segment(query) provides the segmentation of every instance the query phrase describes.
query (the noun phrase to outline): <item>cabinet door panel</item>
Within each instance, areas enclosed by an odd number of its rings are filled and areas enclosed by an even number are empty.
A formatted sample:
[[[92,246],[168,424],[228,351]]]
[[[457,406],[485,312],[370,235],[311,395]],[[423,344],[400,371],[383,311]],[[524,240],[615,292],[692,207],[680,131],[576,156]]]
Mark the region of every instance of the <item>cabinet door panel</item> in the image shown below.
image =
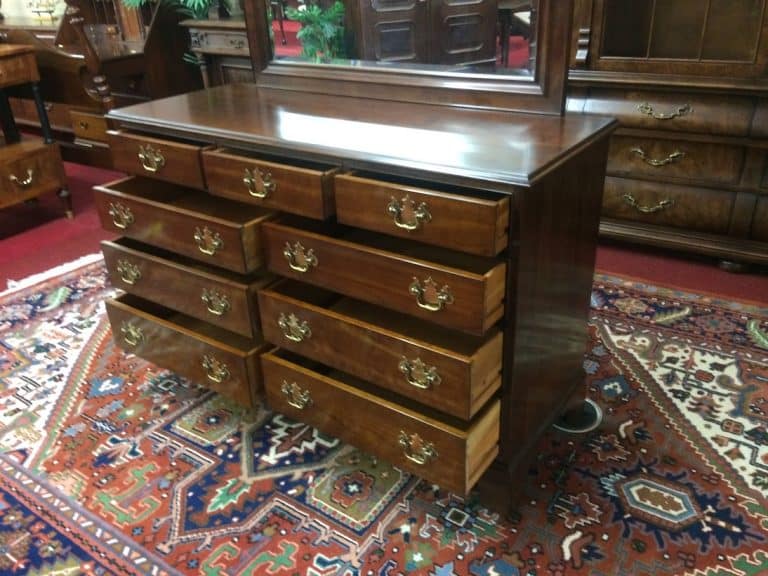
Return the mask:
[[[719,60],[752,61],[758,46],[761,18],[764,0],[711,0],[708,19],[709,24],[705,31],[702,49],[702,58],[706,60]]]
[[[428,57],[426,27],[426,3],[409,0],[375,0],[360,3],[360,15],[362,22],[362,59],[377,60],[426,62]]]
[[[443,0],[430,3],[432,28],[430,32],[430,62],[437,64],[452,64],[493,60],[495,56],[497,5],[496,0],[477,0],[469,2],[463,1]]]

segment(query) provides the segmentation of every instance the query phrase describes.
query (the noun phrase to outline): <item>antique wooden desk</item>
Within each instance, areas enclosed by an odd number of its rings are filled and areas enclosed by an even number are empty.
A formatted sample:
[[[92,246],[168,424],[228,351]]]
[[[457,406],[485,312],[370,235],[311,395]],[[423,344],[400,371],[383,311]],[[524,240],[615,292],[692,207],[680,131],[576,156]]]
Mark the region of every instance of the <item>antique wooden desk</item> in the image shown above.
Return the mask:
[[[108,117],[122,129],[110,135],[115,167],[135,175],[96,188],[102,226],[124,237],[103,247],[112,282],[127,293],[106,304],[117,344],[247,405],[263,402],[453,491],[466,494],[484,476],[511,494],[510,475],[526,461],[539,434],[555,419],[580,383],[608,140],[614,121],[601,117],[517,114],[394,102],[376,106],[368,99],[284,91],[249,85],[230,85],[110,111]]]

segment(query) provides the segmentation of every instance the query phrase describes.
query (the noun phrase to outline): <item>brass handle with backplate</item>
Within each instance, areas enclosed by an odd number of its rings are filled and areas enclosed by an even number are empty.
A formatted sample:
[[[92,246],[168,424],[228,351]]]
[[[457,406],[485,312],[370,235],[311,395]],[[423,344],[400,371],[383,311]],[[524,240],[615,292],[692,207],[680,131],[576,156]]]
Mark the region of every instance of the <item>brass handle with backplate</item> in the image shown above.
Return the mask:
[[[145,146],[140,144],[137,156],[143,167],[147,172],[155,173],[165,166],[165,158],[160,150],[154,148],[148,144]]]
[[[654,205],[647,206],[639,204],[635,197],[632,194],[628,193],[623,196],[625,203],[637,210],[639,212],[646,214],[652,214],[674,205],[674,200],[668,198],[660,201]]]
[[[419,357],[412,361],[403,356],[398,365],[399,372],[404,373],[407,383],[415,387],[424,390],[430,389],[436,387],[442,382],[435,366],[426,365]]]
[[[9,180],[13,183],[22,188],[26,188],[32,185],[34,178],[34,172],[32,168],[27,169],[25,177],[20,178],[13,174],[9,175]]]
[[[110,202],[108,212],[112,219],[114,225],[120,229],[125,229],[134,222],[134,216],[130,208],[118,202],[114,203]]]
[[[311,267],[316,267],[318,264],[318,260],[312,248],[307,249],[298,241],[292,246],[287,241],[283,250],[283,254],[292,270],[303,273],[309,271]]]
[[[387,213],[393,217],[395,225],[400,228],[410,231],[419,229],[423,224],[431,221],[432,217],[427,204],[424,202],[417,203],[407,195],[399,201],[392,197],[390,202],[387,206]]]
[[[312,405],[313,403],[309,390],[302,390],[300,386],[295,382],[288,383],[287,381],[283,380],[281,388],[281,392],[285,396],[289,405],[299,410],[303,410]]]
[[[409,292],[416,297],[417,305],[421,308],[433,312],[442,310],[445,306],[454,302],[454,298],[448,286],[446,285],[439,289],[433,279],[429,277],[423,282],[419,281],[415,276],[409,287]]]
[[[649,158],[646,152],[641,147],[631,148],[631,153],[637,155],[642,161],[651,166],[656,167],[662,167],[679,161],[686,157],[686,153],[679,150],[676,150],[670,154],[665,158],[659,159]]]
[[[206,226],[205,225],[201,231],[199,227],[196,227],[193,236],[200,252],[207,255],[211,256],[215,255],[217,251],[223,248],[224,244],[223,240],[218,232],[213,231]]]
[[[643,114],[651,117],[657,120],[670,120],[690,114],[693,110],[690,104],[684,104],[672,112],[668,113],[658,113],[654,111],[654,107],[648,102],[644,102],[637,106],[637,110]]]
[[[246,186],[249,194],[254,197],[262,199],[275,192],[277,185],[274,181],[271,173],[263,171],[256,166],[254,169],[245,168],[243,182]]]
[[[292,313],[287,316],[283,313],[281,313],[278,318],[278,325],[287,339],[294,342],[300,342],[311,337],[312,333],[309,325],[307,321],[302,321]]]
[[[201,299],[205,304],[208,312],[216,316],[223,316],[231,307],[229,299],[226,294],[223,294],[215,289],[203,288]]]
[[[121,258],[117,263],[116,269],[121,279],[125,284],[134,285],[141,277],[141,272],[139,266]]]
[[[415,433],[409,434],[402,430],[399,432],[399,444],[404,450],[404,454],[407,459],[419,465],[425,465],[438,457],[438,453],[433,443],[424,441],[419,434]]]
[[[144,340],[143,330],[131,322],[123,321],[120,330],[126,344],[130,346],[135,347]]]
[[[205,372],[208,379],[213,382],[218,384],[230,379],[230,372],[226,364],[220,361],[213,356],[207,354],[203,356],[201,364]]]

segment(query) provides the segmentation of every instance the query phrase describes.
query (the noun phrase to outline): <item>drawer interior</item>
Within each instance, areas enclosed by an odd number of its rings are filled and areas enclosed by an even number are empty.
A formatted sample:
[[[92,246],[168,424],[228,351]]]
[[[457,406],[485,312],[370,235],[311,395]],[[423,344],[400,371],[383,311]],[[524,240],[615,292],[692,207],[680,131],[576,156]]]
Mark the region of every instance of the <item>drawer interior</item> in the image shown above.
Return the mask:
[[[497,336],[498,330],[491,330],[482,337],[475,336],[434,326],[408,315],[389,310],[293,280],[282,280],[268,288],[271,292],[335,312],[404,336],[410,338],[428,343],[433,346],[466,356],[471,356],[488,341]]]
[[[234,159],[260,161],[276,164],[288,165],[292,167],[300,168],[322,172],[332,170],[337,168],[337,166],[301,159],[290,158],[285,156],[277,156],[262,152],[246,151],[230,148],[223,147],[210,151],[204,152],[204,155],[227,156],[233,157]]]
[[[473,188],[466,188],[455,185],[437,183],[433,181],[428,181],[402,176],[378,173],[359,170],[356,170],[344,175],[388,183],[399,186],[417,188],[421,191],[452,194],[496,202],[505,197],[505,195],[494,192],[480,190]]]

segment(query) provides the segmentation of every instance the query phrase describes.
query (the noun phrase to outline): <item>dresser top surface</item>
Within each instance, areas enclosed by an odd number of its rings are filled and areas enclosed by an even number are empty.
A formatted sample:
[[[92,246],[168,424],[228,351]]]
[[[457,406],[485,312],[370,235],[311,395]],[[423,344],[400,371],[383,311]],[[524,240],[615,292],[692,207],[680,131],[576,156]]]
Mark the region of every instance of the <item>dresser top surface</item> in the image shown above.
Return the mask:
[[[431,105],[393,102],[260,88],[253,84],[231,84],[210,89],[112,110],[108,115],[123,125],[151,132],[217,144],[334,162],[352,168],[387,170],[399,174],[461,182],[499,190],[505,185],[527,185],[590,143],[607,136],[617,123],[611,118],[573,114],[553,116],[452,108]]]

